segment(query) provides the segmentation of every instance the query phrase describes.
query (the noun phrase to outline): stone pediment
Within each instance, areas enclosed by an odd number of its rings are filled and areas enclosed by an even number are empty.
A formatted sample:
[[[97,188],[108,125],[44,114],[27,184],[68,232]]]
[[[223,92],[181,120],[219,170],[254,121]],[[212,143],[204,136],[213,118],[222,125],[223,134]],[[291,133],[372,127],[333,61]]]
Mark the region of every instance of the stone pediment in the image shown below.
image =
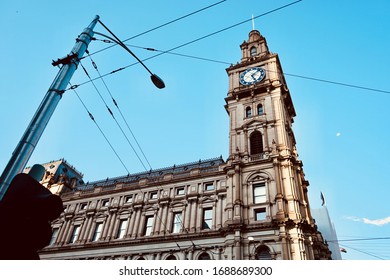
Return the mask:
[[[261,117],[254,117],[250,119],[246,120],[245,120],[243,125],[235,129],[238,131],[242,130],[259,126],[261,126],[266,122],[265,117],[259,116]]]

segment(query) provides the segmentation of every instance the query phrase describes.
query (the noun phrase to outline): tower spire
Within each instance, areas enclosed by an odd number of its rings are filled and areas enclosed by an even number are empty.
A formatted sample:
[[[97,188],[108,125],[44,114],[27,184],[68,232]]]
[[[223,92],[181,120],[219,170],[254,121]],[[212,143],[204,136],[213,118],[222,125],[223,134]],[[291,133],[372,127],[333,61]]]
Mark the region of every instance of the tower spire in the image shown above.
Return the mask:
[[[255,30],[255,23],[253,13],[252,16],[252,30]]]

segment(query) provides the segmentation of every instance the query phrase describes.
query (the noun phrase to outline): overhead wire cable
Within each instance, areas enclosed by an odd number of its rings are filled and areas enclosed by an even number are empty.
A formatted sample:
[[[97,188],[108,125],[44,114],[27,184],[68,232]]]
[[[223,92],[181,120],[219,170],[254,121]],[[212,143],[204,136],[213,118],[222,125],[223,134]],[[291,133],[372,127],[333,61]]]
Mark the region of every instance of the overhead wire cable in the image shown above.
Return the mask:
[[[385,258],[382,257],[377,254],[373,254],[372,252],[367,252],[367,250],[364,251],[359,248],[358,250],[356,247],[352,247],[348,245],[342,244],[339,242],[352,242],[369,241],[388,240],[390,240],[390,237],[376,237],[370,238],[366,237],[368,238],[359,238],[343,239],[331,240],[327,240],[327,242],[331,242],[341,246],[342,247],[348,248],[353,250],[364,254],[369,255],[378,259],[384,260]],[[383,244],[387,244],[388,243],[384,243],[379,245],[383,248]]]
[[[110,114],[114,118],[115,122],[116,120],[111,110],[108,106],[101,94],[99,90],[94,83],[93,81],[92,83],[99,95],[102,100],[106,106]],[[156,219],[158,219],[165,230],[169,230],[168,227],[167,223],[164,222],[158,213],[156,213]],[[114,105],[118,107],[118,110],[120,110],[110,90],[105,82],[103,78],[101,78],[103,83],[106,87],[106,88],[110,95],[113,101]],[[93,59],[89,56],[93,67],[95,68],[99,75],[100,77],[100,71],[99,71],[97,66]],[[80,63],[81,66],[88,77],[90,78],[90,76],[88,72],[84,66]],[[145,194],[139,186],[138,185],[139,192],[142,198]],[[157,188],[161,194],[163,190],[161,185],[158,185]],[[144,153],[143,154],[150,167],[150,171],[153,169]],[[196,246],[193,241],[191,237],[190,238],[191,246],[195,247]],[[184,229],[184,224],[182,220],[183,219],[180,219],[180,223],[182,228]],[[181,248],[179,244],[175,241],[175,242],[177,246],[181,251]],[[143,165],[146,171],[148,171],[145,166],[146,165]],[[142,147],[139,147],[141,150],[142,151]],[[123,117],[126,123],[127,123],[124,117]],[[130,127],[128,127],[130,131],[131,131]],[[123,133],[124,133],[122,129],[121,129]],[[135,139],[136,139],[134,135],[133,135]],[[188,231],[186,231],[187,233],[188,235]],[[126,136],[125,137],[128,139]]]
[[[153,56],[146,58],[141,61],[146,61],[162,55],[166,53],[170,52],[183,47],[194,43],[207,38],[223,32],[251,21],[254,19],[270,14],[288,7],[303,1],[304,0],[298,0],[277,8],[261,14],[253,18],[248,19],[232,25],[216,31],[200,37],[198,38],[182,44],[175,47],[162,52]],[[122,67],[121,70],[123,70],[134,65],[138,64],[138,62]]]
[[[99,70],[96,63],[95,62],[89,54],[87,51],[88,58],[89,57],[94,68],[97,72],[101,80],[110,96],[115,107],[116,107],[122,118],[122,119],[126,125],[139,149],[148,165],[149,165],[150,169],[152,169],[151,165],[143,150],[140,145],[128,122],[122,112],[117,102],[113,96],[111,91],[106,83]],[[146,171],[147,171],[146,167],[143,165],[144,166]]]
[[[298,78],[316,81],[319,82],[333,84],[341,86],[355,88],[364,90],[377,92],[382,93],[390,94],[390,91],[379,89],[369,87],[365,87],[351,84],[347,83],[340,82],[323,79],[315,78],[316,77],[311,77],[300,75],[288,73],[284,73],[284,75]]]
[[[199,41],[210,37],[220,33],[238,26],[251,21],[254,19],[267,15],[280,10],[286,8],[299,2],[304,1],[302,0],[297,0],[299,1],[292,2],[283,6],[274,9],[267,12],[261,14],[257,16],[240,22],[225,28],[219,30],[208,34],[198,38],[182,44],[170,49],[149,57],[142,60],[143,62],[160,56],[164,54],[168,53],[183,47],[194,43]],[[135,65],[139,64],[139,62],[136,62],[117,69],[103,75],[101,76],[104,77],[114,74],[118,72],[126,69]],[[78,87],[79,86],[83,85],[100,78],[101,77],[98,77],[85,82],[79,84]]]
[[[145,59],[142,61],[145,61],[159,56],[172,51],[183,47],[194,43],[207,38],[223,32],[251,21],[253,20],[278,11],[303,1],[304,0],[298,0],[274,9],[261,14],[251,18],[232,25],[200,37],[198,38],[182,44],[163,52]]]
[[[114,113],[112,111],[105,100],[94,82],[88,72],[80,60],[80,64],[85,73],[90,80],[92,84],[99,96],[102,101],[106,107],[109,113],[121,131],[123,135],[127,141],[129,145],[142,165],[146,171],[147,169],[145,165],[127,136],[123,129],[115,117]]]
[[[110,141],[105,134],[99,125],[96,121],[94,117],[85,104],[78,93],[75,88],[71,89],[73,90],[84,108],[87,112],[90,118],[94,123],[106,141],[109,145],[112,150],[122,165],[128,173],[128,174],[130,173],[128,169],[119,155],[113,146]]]
[[[253,20],[253,19],[258,18],[277,11],[297,3],[302,1],[303,0],[299,0],[270,11],[262,14],[253,18],[249,19],[228,27],[193,40],[184,44],[182,44],[174,48],[172,48],[167,51],[163,51],[158,54],[143,60],[144,61],[157,57],[164,54],[183,47],[196,42],[212,36],[240,25]],[[138,64],[140,62],[137,62],[121,68],[120,68],[109,73],[105,75],[100,75],[99,73],[99,78],[102,79],[102,77],[118,72],[134,65]],[[158,214],[157,216],[164,227],[166,230],[166,224],[162,221]],[[183,229],[184,227],[183,222],[180,218],[180,222],[182,226]],[[158,186],[158,190],[162,188],[162,186]],[[192,240],[190,240],[193,246],[195,246]],[[123,42],[131,39],[133,38],[130,38],[123,41]],[[180,247],[176,242],[176,244],[180,249]]]
[[[284,76],[290,76],[295,78],[299,78],[319,82],[337,85],[339,86],[355,88],[357,89],[376,92],[390,94],[390,91],[370,87],[366,87],[343,82],[335,81],[302,75],[295,74],[283,72]],[[227,65],[233,65],[235,63],[218,60],[207,58],[180,53],[168,51],[159,50],[154,48],[125,44],[130,47],[142,49],[153,52],[157,52],[167,54],[179,56],[194,59],[210,62],[222,64]],[[275,71],[268,69],[268,72],[276,73],[278,71]],[[124,69],[120,68],[119,71]],[[84,84],[79,84],[82,85]]]
[[[385,259],[379,256],[365,251],[351,247],[352,246],[348,246],[344,244],[338,244],[341,245],[343,247],[359,252],[373,257],[381,260],[385,260]]]
[[[140,33],[124,40],[121,41],[124,42],[125,42],[130,40],[141,36],[161,28],[169,25],[176,22],[196,14],[201,12],[218,5],[222,3],[227,1],[228,0],[224,0],[217,2],[197,10],[175,19],[167,22],[156,27],[150,29],[146,31]],[[90,54],[93,55],[99,53],[115,46],[117,44],[110,46],[94,52]]]
[[[119,155],[106,135],[99,125],[96,121],[94,116],[93,115],[87,107],[85,103],[81,98],[76,89],[79,86],[77,85],[73,85],[69,82],[67,83],[71,86],[70,87],[76,95],[78,99],[81,103],[84,108],[88,114],[90,118],[94,123],[114,153],[128,174],[130,173],[128,169]]]
[[[102,100],[106,106],[110,114],[114,119],[117,123],[119,125],[115,117],[102,96],[99,90],[94,83],[93,81],[92,83],[99,95]],[[102,77],[102,81],[110,95],[112,99],[115,106],[120,110],[113,96],[106,83],[105,83],[103,78]],[[168,230],[168,225],[162,219],[159,214],[156,214],[156,217],[160,222],[165,230]],[[90,57],[93,66],[98,72],[98,73],[100,77],[100,73],[94,60]],[[131,144],[129,143],[132,147],[137,156],[141,162],[146,171],[148,171]],[[80,63],[81,66],[88,77],[90,78],[90,76],[88,72],[84,66]],[[140,193],[143,198],[145,193],[144,193],[140,187],[138,187]],[[151,169],[152,170],[153,169],[144,153],[142,152]],[[162,186],[158,184],[157,188],[162,194]],[[195,246],[195,245],[192,239],[190,237],[191,246]],[[182,220],[180,218],[181,227],[184,228],[184,224]],[[176,244],[179,249],[181,249],[180,245],[175,241]],[[93,118],[91,114],[89,113],[91,118]],[[122,133],[124,133],[125,132],[121,129]],[[142,149],[139,145],[140,150],[142,151]],[[127,123],[124,117],[123,115],[126,124]],[[130,131],[131,131],[130,127],[128,127]],[[136,139],[133,133],[134,139]],[[127,137],[125,136],[128,141],[129,141]]]
[[[373,238],[362,238],[346,239],[331,240],[328,242],[338,242],[342,241],[340,242],[359,241],[365,241],[382,240],[390,240],[390,237],[375,237]]]

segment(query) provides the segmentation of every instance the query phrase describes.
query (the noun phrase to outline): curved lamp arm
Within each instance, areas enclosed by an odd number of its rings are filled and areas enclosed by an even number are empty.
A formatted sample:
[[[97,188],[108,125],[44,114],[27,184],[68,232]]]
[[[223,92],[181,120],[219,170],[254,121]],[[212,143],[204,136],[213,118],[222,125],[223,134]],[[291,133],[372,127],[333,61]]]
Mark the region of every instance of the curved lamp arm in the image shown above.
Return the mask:
[[[114,33],[99,20],[98,21],[113,37],[113,38],[107,35],[95,31],[94,33],[101,36],[105,37],[113,41],[119,45],[128,52],[151,74],[151,79],[155,86],[160,89],[165,88],[165,84],[163,80],[155,74],[151,72],[147,66],[127,47]]]

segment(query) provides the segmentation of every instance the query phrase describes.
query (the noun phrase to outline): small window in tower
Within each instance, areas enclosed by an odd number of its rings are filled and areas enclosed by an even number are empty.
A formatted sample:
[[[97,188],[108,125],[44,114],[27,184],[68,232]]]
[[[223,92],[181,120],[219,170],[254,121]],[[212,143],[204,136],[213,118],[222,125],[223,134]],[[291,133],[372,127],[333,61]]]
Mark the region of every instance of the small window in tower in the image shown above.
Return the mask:
[[[261,154],[263,151],[263,145],[262,134],[258,131],[254,131],[250,136],[250,154],[253,155]]]
[[[264,208],[261,208],[253,210],[255,211],[255,220],[258,221],[262,221],[266,220],[266,209]]]
[[[264,203],[267,201],[266,196],[266,187],[265,183],[257,183],[253,185],[253,202],[256,204],[260,203]]]
[[[252,116],[252,112],[251,107],[248,106],[246,109],[246,117],[248,118]]]
[[[257,109],[258,116],[259,115],[263,115],[264,113],[263,105],[262,104],[258,104]]]
[[[257,55],[257,51],[256,47],[252,47],[250,50],[250,56],[252,57]]]

